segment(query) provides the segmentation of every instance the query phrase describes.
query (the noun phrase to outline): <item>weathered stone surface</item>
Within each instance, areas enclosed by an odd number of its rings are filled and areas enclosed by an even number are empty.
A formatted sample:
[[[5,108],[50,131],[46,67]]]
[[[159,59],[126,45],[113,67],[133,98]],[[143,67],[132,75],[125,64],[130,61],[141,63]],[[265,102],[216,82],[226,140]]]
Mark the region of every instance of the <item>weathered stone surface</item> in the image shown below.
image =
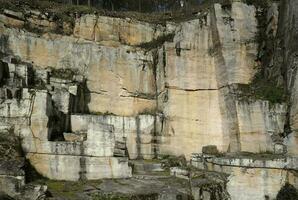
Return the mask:
[[[173,199],[177,199],[177,197],[182,199],[186,199],[190,198],[191,194],[188,187],[186,187],[187,181],[185,180],[181,180],[177,181],[176,179],[170,178],[165,179],[161,179],[145,180],[133,179],[119,180],[118,184],[111,180],[105,180],[100,186],[101,191],[107,194],[112,193],[120,194],[124,196],[136,196],[142,194],[146,197],[146,195],[150,196],[155,199],[162,200]]]
[[[298,1],[288,0],[282,3],[281,5],[279,21],[277,33],[277,44],[278,48],[276,48],[275,53],[274,68],[285,72],[284,77],[286,82],[286,86],[289,93],[289,114],[287,124],[287,134],[290,134],[286,139],[289,146],[288,152],[293,155],[298,155],[297,145],[298,143],[298,135],[297,131],[298,123],[297,119],[298,107],[298,96],[297,89],[298,85],[297,78],[297,69],[296,71],[298,61],[297,58],[298,46],[296,41],[298,36],[297,28],[298,26],[297,22],[298,16],[296,11],[298,7]]]
[[[164,109],[164,112],[166,119],[163,130],[164,132],[160,139],[160,154],[172,154],[179,155],[184,154],[188,157],[194,152],[200,151],[201,147],[207,145],[216,145],[220,151],[225,151],[226,146],[222,138],[223,136],[221,133],[222,127],[219,104],[218,94],[218,90],[207,91],[209,90],[197,91],[187,91],[170,89],[168,92],[168,101]],[[196,109],[192,109],[195,105]],[[182,102],[184,106],[181,106]]]
[[[286,118],[286,106],[281,104],[277,104],[273,106],[269,106],[269,102],[265,101],[247,102],[241,101],[237,101],[236,105],[238,122],[239,130],[240,134],[239,139],[242,151],[257,152],[274,152],[274,141],[272,141],[272,136],[275,134],[280,134],[284,132],[284,126]]]
[[[84,141],[87,137],[87,135],[82,133],[74,134],[76,133],[63,133],[63,134],[65,141],[75,142],[76,141]]]
[[[219,153],[217,147],[218,146],[213,145],[209,145],[207,146],[203,146],[202,149],[202,153],[204,154],[208,154],[215,155]]]
[[[212,153],[221,155],[226,152],[236,152],[236,157],[219,158],[214,155],[203,155],[194,162],[198,168],[228,173],[229,177],[228,189],[233,199],[255,199],[274,198],[286,181],[297,187],[297,177],[291,170],[297,170],[297,158],[286,156],[287,150],[292,156],[297,153],[296,114],[296,47],[294,43],[296,37],[295,24],[296,15],[294,11],[296,4],[287,0],[288,6],[284,6],[279,14],[275,3],[261,16],[266,22],[264,33],[268,38],[285,37],[284,41],[269,48],[265,40],[262,44],[258,28],[262,26],[259,15],[263,10],[239,1],[227,5],[214,4],[207,10],[202,11],[188,21],[167,22],[163,25],[156,25],[135,20],[94,15],[83,15],[76,19],[74,30],[65,22],[54,22],[42,11],[29,11],[26,15],[3,9],[0,18],[0,125],[10,127],[16,135],[21,136],[23,150],[32,165],[43,175],[51,179],[62,180],[92,180],[106,178],[127,178],[132,176],[131,168],[128,164],[128,159],[151,159],[165,154],[176,155],[185,155],[188,160],[194,152],[201,152],[202,147],[208,145],[216,146],[219,150]],[[277,77],[278,84],[286,83],[288,90],[288,104],[270,104],[265,100],[239,98],[240,86],[250,84],[260,64],[260,54],[277,50],[280,45],[285,49],[284,54],[268,59],[269,67],[263,70],[270,77]],[[225,191],[225,181],[200,180],[192,181],[196,187],[192,189],[194,197],[210,199],[228,199],[229,195]],[[168,199],[189,197],[189,191],[181,191],[175,187],[165,188],[156,182],[137,187],[144,193],[144,188],[153,187],[154,198]],[[245,151],[258,153],[263,152],[278,154],[279,159],[256,159],[253,155],[244,158],[238,155],[239,151]],[[111,182],[113,191],[127,193],[136,188]],[[6,174],[4,183],[19,183],[15,176]],[[62,32],[69,36],[45,32],[52,32],[61,26],[66,27]],[[181,173],[185,179],[189,175],[178,169],[172,169],[177,174]],[[282,60],[281,65],[286,67],[273,66],[277,60]],[[163,42],[165,35],[174,37]],[[37,188],[37,194],[44,192],[42,188]],[[282,20],[277,25],[278,14]],[[104,185],[101,189],[111,191]],[[124,184],[132,184],[124,179]],[[33,33],[36,28],[39,32]],[[166,192],[160,192],[160,188]]]
[[[0,193],[5,193],[11,197],[15,197],[21,193],[21,189],[25,184],[25,174],[23,169],[24,165],[24,159],[21,158],[21,151],[20,142],[14,134],[13,130],[6,128],[2,126],[0,129]]]
[[[144,22],[137,21],[128,18],[124,19],[120,18],[114,18],[102,16],[89,15],[85,15],[80,18],[76,20],[74,31],[74,36],[77,37],[95,41],[113,41],[120,42],[125,44],[134,45],[138,45],[144,43],[150,42],[163,34],[163,26],[155,25]]]
[[[0,192],[2,192],[10,196],[10,197],[14,197],[20,194],[21,190],[21,187],[24,186],[25,182],[25,177],[23,176],[14,176],[4,175],[0,175]]]
[[[23,27],[24,25],[24,21],[22,20],[17,19],[6,16],[7,15],[0,14],[0,22],[3,23],[4,23],[10,26],[17,27]]]
[[[86,91],[84,92],[89,112],[101,114],[106,113],[111,113],[123,116],[137,116],[140,112],[154,112],[158,104],[165,117],[162,136],[158,138],[160,153],[185,154],[189,157],[191,153],[195,152],[203,146],[212,144],[217,145],[220,151],[233,151],[240,150],[239,130],[234,130],[233,126],[238,124],[237,114],[231,116],[231,120],[226,118],[231,112],[237,113],[235,103],[221,96],[229,96],[229,90],[221,90],[226,84],[239,83],[249,83],[254,73],[254,61],[257,49],[254,39],[256,35],[256,28],[255,7],[237,1],[228,9],[216,3],[210,11],[203,14],[199,19],[178,23],[168,23],[166,27],[161,27],[133,20],[90,15],[83,16],[76,21],[74,35],[81,39],[76,39],[71,36],[63,36],[51,34],[45,34],[41,36],[12,28],[1,28],[1,34],[6,36],[6,42],[1,45],[3,50],[9,48],[12,54],[19,56],[23,60],[33,63],[41,68],[51,67],[56,69],[65,68],[77,70],[79,74],[86,78]],[[153,66],[155,58],[152,53],[133,47],[119,44],[122,43],[133,45],[149,42],[166,32],[175,32],[173,42],[165,42],[164,51],[159,51],[159,62],[156,73]],[[59,110],[66,114],[70,112],[69,97],[77,91],[69,93],[63,89],[52,92],[52,98]],[[144,151],[144,154],[152,154],[152,133],[138,139],[144,144],[140,151]],[[51,77],[50,84],[55,86],[61,84]],[[136,149],[129,152],[138,151],[136,145],[128,145],[129,148]],[[158,103],[155,99],[156,91],[156,84],[159,97]],[[135,136],[127,140],[134,144]],[[189,138],[193,138],[192,144],[188,144]],[[52,134],[53,130],[48,131],[47,137]],[[198,109],[193,109],[194,102]],[[93,41],[101,41],[100,45]],[[235,108],[229,109],[232,104]],[[229,52],[234,52],[233,57]],[[45,127],[46,121],[41,127]],[[248,144],[244,141],[244,146]],[[232,125],[229,121],[233,121]]]
[[[95,43],[88,42],[83,40],[79,42],[75,39],[71,37],[52,35],[44,35],[42,38],[34,34],[14,29],[0,30],[2,35],[8,35],[8,40],[6,46],[1,45],[2,53],[8,47],[13,54],[18,56],[22,59],[44,68],[50,66],[56,68],[67,68],[79,70],[83,75],[88,77],[87,80],[88,95],[91,101],[87,104],[90,112],[112,113],[126,116],[133,115],[142,112],[155,110],[154,91],[154,77],[152,63],[153,63],[152,56],[144,52],[133,47],[125,46],[119,46],[115,47],[109,46],[100,46]]]
[[[131,176],[131,168],[127,164],[127,158],[99,157],[95,157],[64,155],[57,155],[28,153],[27,157],[30,161],[35,167],[38,172],[42,175],[51,179],[60,180],[65,180],[76,181],[80,179],[87,179],[89,180],[107,178],[125,178]]]
[[[235,129],[233,124],[238,125],[235,102],[231,97],[227,97],[230,91],[224,88],[227,84],[239,83],[246,84],[250,82],[255,72],[254,68],[257,51],[257,44],[254,40],[257,32],[257,21],[255,17],[255,7],[238,2],[232,4],[229,10],[219,4],[215,4],[212,10],[199,19],[193,20],[189,22],[178,24],[175,32],[174,43],[166,43],[165,47],[166,65],[164,66],[160,61],[158,72],[162,74],[157,77],[159,96],[159,108],[164,114],[166,119],[164,133],[160,140],[161,145],[160,149],[161,153],[173,153],[177,155],[183,153],[190,157],[192,152],[200,151],[201,147],[207,145],[216,145],[220,151],[239,151],[239,142],[235,137],[239,134],[239,130]]]
[[[257,199],[262,200],[266,195],[270,199],[274,199],[281,188],[287,183],[294,184],[297,188],[298,179],[294,171],[284,169],[292,169],[297,170],[297,158],[284,158],[266,159],[266,156],[262,159],[256,157],[252,158],[238,158],[218,157],[213,158],[206,158],[204,165],[199,165],[204,161],[200,159],[194,159],[192,163],[195,166],[202,169],[216,171],[226,173],[230,175],[228,178],[227,189],[233,200],[240,199]]]
[[[215,32],[218,38],[214,38],[214,45],[220,45],[220,48],[214,50],[220,53],[220,55],[216,55],[217,65],[222,64],[218,67],[217,72],[220,77],[218,81],[220,86],[235,83],[241,83],[246,84],[250,82],[255,72],[254,68],[255,64],[255,60],[257,53],[257,43],[255,39],[257,32],[256,8],[252,5],[248,5],[241,2],[233,2],[230,8],[217,4],[214,5],[214,14],[217,20],[211,23],[216,23]],[[222,61],[224,63],[218,63]]]
[[[98,147],[96,151],[100,150],[106,152],[109,148],[112,152],[116,141],[122,141],[126,142],[128,153],[129,158],[134,159],[138,157],[148,158],[152,158],[154,155],[153,145],[152,142],[153,138],[153,134],[159,127],[159,119],[151,115],[140,115],[136,117],[123,117],[111,115],[71,115],[71,127],[73,132],[80,131],[88,131],[87,142],[90,141],[90,144],[96,141],[99,143]],[[94,130],[101,124],[111,128],[111,133],[105,137],[101,138],[99,133]],[[108,145],[101,146],[103,142]],[[90,148],[91,151],[94,148]]]
[[[279,169],[269,169],[271,170],[259,168],[255,169],[231,168],[232,172],[227,187],[228,192],[231,194],[231,199],[242,199],[246,200],[251,199],[262,200],[266,196],[270,198],[274,199],[282,186],[288,181],[292,183],[292,181],[296,182],[295,184],[297,185],[297,178],[290,172]],[[287,181],[287,177],[289,178]]]

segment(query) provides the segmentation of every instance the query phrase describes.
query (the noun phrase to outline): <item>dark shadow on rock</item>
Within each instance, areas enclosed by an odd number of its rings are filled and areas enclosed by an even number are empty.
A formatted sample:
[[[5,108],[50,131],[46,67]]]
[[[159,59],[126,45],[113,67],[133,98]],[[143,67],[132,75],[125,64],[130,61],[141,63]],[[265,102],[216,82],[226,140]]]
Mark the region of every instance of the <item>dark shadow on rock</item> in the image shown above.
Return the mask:
[[[278,193],[276,199],[277,200],[297,200],[298,198],[298,192],[297,188],[296,188],[292,185],[288,183],[286,183],[281,189]]]

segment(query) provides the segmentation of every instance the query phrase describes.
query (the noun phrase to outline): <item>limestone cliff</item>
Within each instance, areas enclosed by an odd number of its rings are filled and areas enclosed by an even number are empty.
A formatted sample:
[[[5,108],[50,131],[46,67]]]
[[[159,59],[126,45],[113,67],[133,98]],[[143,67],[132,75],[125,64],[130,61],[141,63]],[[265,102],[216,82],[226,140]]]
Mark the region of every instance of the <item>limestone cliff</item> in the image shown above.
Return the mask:
[[[201,180],[195,183],[197,176],[187,172],[190,186],[181,192],[178,185],[173,186],[175,197],[186,194],[185,198],[212,199],[274,199],[285,184],[298,186],[297,169],[297,96],[296,92],[297,36],[297,3],[293,0],[288,0],[281,3],[275,2],[259,3],[252,1],[234,1],[209,4],[187,19],[174,19],[159,23],[128,17],[71,13],[62,18],[56,13],[24,6],[18,8],[0,7],[0,130],[13,130],[9,133],[20,139],[24,155],[39,174],[52,180],[83,181],[110,178],[131,178],[133,173],[130,160],[149,160],[167,156],[183,156],[197,168],[230,175],[228,179],[205,176],[213,183],[206,186]],[[215,157],[203,151],[203,147],[215,145],[219,152]],[[8,194],[17,198],[21,192],[15,191]],[[154,192],[158,193],[156,199],[162,199],[159,189]],[[174,197],[167,196],[163,199],[170,199]]]

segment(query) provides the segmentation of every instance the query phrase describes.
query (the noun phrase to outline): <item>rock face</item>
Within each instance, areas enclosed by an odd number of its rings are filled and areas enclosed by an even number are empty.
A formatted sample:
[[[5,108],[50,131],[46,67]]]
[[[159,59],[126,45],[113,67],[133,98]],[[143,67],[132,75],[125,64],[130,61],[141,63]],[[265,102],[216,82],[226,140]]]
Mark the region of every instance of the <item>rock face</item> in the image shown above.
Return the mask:
[[[170,28],[176,30],[173,43],[166,43],[163,49],[164,60],[160,60],[158,72],[158,88],[159,110],[163,112],[165,119],[163,132],[161,137],[160,152],[166,154],[184,154],[188,157],[194,152],[198,152],[204,145],[216,145],[220,151],[227,152],[248,151],[253,152],[272,151],[273,143],[269,137],[274,133],[282,133],[286,110],[285,105],[276,105],[269,112],[269,104],[265,101],[252,101],[238,100],[233,93],[237,93],[237,85],[251,83],[255,72],[258,45],[255,39],[257,31],[256,7],[237,2],[226,8],[216,3],[209,13],[203,13],[200,19],[189,21]],[[250,145],[253,140],[255,145]]]
[[[4,126],[11,130],[10,135],[20,136],[23,153],[38,173],[50,179],[71,181],[110,178],[132,178],[132,168],[129,164],[129,160],[138,159],[151,159],[166,155],[185,156],[189,162],[193,153],[209,152],[207,147],[213,147],[213,153],[194,161],[196,167],[230,174],[227,189],[232,199],[253,199],[275,198],[280,188],[288,182],[297,187],[297,176],[291,171],[297,171],[297,124],[296,59],[297,19],[296,10],[298,6],[294,0],[286,0],[279,8],[277,3],[271,3],[264,7],[237,1],[227,4],[212,3],[208,9],[204,9],[188,20],[168,21],[163,24],[155,24],[128,18],[121,18],[86,14],[76,18],[73,25],[67,22],[53,20],[50,15],[34,10],[23,12],[1,9],[0,18],[0,127]],[[256,78],[261,74],[279,86],[286,85],[285,101],[275,101],[270,98],[262,98],[245,88],[257,89],[263,86],[255,83]],[[260,161],[218,158],[218,154],[230,154],[237,155],[243,152],[264,153],[284,156],[282,160]],[[215,184],[214,194],[207,183],[199,181],[195,183],[201,189],[191,194],[198,199],[207,198],[228,199],[227,195],[221,184]],[[171,199],[172,197],[161,197],[158,192],[159,199]],[[173,168],[176,173],[185,169]],[[24,177],[19,180],[24,184]],[[180,194],[175,188],[175,195]]]
[[[22,199],[35,200],[39,199],[40,200],[45,198],[45,193],[48,188],[44,185],[38,185],[34,184],[28,185],[25,184],[25,173],[24,169],[25,163],[22,157],[21,152],[21,148],[19,138],[13,134],[13,130],[6,126],[0,126],[0,199]]]
[[[297,54],[298,46],[296,42],[294,42],[297,38],[298,34],[296,30],[298,26],[297,22],[298,16],[295,11],[298,7],[298,3],[295,1],[287,1],[282,4],[280,9],[282,14],[280,18],[278,31],[277,36],[279,43],[276,53],[275,67],[280,70],[284,71],[285,80],[285,84],[288,92],[290,96],[288,100],[290,105],[291,105],[288,110],[288,133],[287,144],[289,153],[293,155],[297,155],[297,146],[298,142],[297,125],[297,78],[296,80],[297,72]]]
[[[231,199],[242,199],[246,200],[253,199],[261,200],[265,197],[271,199],[275,199],[281,188],[287,183],[297,185],[298,180],[296,175],[298,158],[271,157],[273,155],[269,155],[262,157],[254,156],[253,158],[248,156],[236,157],[212,157],[206,154],[200,154],[202,155],[192,157],[192,164],[200,169],[216,171],[230,174],[227,185],[227,190],[231,196]]]

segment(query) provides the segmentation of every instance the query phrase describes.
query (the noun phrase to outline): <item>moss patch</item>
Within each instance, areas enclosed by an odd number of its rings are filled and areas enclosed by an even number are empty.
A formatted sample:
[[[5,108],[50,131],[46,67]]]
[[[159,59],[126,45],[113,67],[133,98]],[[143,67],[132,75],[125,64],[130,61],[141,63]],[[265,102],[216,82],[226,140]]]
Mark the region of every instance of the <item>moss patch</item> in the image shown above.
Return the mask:
[[[258,44],[258,54],[256,60],[258,64],[257,68],[257,72],[249,85],[241,84],[238,85],[241,93],[238,97],[246,99],[250,98],[253,99],[267,100],[272,104],[278,103],[282,103],[286,101],[286,90],[284,87],[284,85],[278,84],[277,77],[268,77],[270,76],[264,72],[267,70],[273,70],[269,68],[273,53],[274,50],[272,45],[274,38],[272,38],[266,34],[267,25],[267,12],[269,7],[272,3],[277,1],[269,0],[260,1],[258,0],[245,0],[246,4],[253,5],[257,8],[256,14],[256,18],[258,22],[258,31],[255,40]]]
[[[166,42],[173,42],[173,39],[175,35],[174,33],[170,33],[170,34],[163,35],[149,42],[143,43],[137,46],[139,47],[150,50],[153,49],[157,48],[161,46]]]
[[[68,80],[72,80],[75,75],[78,74],[78,71],[76,70],[66,68],[60,69],[56,69],[52,68],[51,72],[51,76],[57,78],[59,78]]]
[[[107,111],[105,112],[90,112],[89,114],[93,115],[106,116],[117,116],[117,115],[111,112]]]
[[[10,130],[6,131],[0,132],[0,157],[1,159],[10,160],[15,159],[21,156],[22,156],[21,140],[17,137],[14,135],[13,130]]]
[[[43,184],[47,185],[49,193],[53,196],[67,199],[77,199],[78,195],[78,194],[83,193],[86,186],[91,186],[96,187],[102,183],[102,181],[101,180],[91,181],[85,181],[87,182],[79,181],[74,182],[68,181],[58,181],[46,179],[42,179],[34,181],[34,183]]]
[[[196,15],[199,10],[207,9],[210,5],[209,1],[201,5],[191,9],[189,12],[182,12],[178,11],[172,12],[163,12],[143,13],[131,11],[110,11],[97,8],[80,5],[61,4],[59,1],[39,0],[0,0],[0,12],[4,10],[4,9],[8,9],[25,13],[26,10],[38,10],[43,13],[47,13],[53,16],[56,21],[62,21],[74,23],[75,18],[74,13],[81,15],[94,13],[106,16],[124,18],[130,18],[138,20],[156,24],[165,24],[166,21],[173,21],[178,22],[193,19],[198,17]]]
[[[183,156],[177,156],[179,157],[169,155],[166,155],[162,156],[162,161],[161,159],[162,167],[163,168],[167,170],[168,170],[172,167],[173,167],[187,168],[187,162],[185,157]]]
[[[254,153],[250,152],[246,152],[242,151],[244,152],[234,153],[236,154],[223,155],[223,157],[232,158],[249,158],[255,160],[268,160],[281,159],[286,157],[283,155],[278,155],[271,152]]]
[[[158,198],[158,194],[152,193],[154,194],[138,195],[134,195],[116,194],[93,194],[92,197],[93,200],[154,200]]]
[[[276,199],[277,200],[297,200],[298,198],[298,189],[296,188],[292,185],[288,183],[286,183],[281,189],[278,193]]]
[[[238,98],[242,100],[250,99],[259,100],[266,100],[270,102],[272,104],[281,103],[285,102],[286,98],[286,92],[284,88],[280,86],[277,86],[276,82],[273,81],[275,80],[269,80],[264,77],[258,73],[257,73],[251,84],[240,84],[239,83],[238,88],[240,91],[239,95],[238,93]]]

